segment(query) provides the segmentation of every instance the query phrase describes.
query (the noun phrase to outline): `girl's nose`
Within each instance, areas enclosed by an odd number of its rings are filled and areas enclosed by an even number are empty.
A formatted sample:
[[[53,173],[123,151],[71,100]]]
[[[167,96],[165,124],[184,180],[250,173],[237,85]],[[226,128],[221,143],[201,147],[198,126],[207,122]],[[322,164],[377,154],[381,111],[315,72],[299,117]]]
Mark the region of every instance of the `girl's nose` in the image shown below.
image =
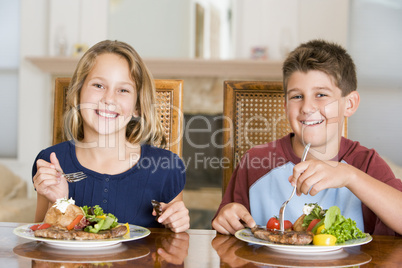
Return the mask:
[[[109,89],[104,92],[103,97],[101,101],[106,104],[108,105],[113,104],[115,104],[115,96],[114,91],[113,91]]]

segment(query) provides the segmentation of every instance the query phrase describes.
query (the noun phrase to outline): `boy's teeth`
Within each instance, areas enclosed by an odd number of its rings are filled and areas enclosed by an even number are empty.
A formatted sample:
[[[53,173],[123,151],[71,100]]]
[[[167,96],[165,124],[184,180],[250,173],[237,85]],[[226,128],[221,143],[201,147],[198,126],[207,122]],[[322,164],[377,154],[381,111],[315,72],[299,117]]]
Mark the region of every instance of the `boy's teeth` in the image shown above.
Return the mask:
[[[114,118],[118,115],[116,114],[112,114],[106,113],[99,111],[98,110],[98,114],[104,117],[110,118]]]
[[[303,121],[301,122],[305,125],[312,125],[319,124],[323,122],[323,120],[319,120],[321,121]]]

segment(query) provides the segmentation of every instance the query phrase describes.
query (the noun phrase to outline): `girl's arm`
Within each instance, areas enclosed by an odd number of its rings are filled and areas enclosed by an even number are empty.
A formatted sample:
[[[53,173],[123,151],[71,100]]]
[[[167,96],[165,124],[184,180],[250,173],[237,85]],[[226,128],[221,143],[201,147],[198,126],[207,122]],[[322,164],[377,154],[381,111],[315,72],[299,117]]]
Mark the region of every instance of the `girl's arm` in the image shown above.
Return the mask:
[[[63,171],[54,152],[50,156],[50,163],[42,159],[37,160],[36,164],[37,166],[37,171],[33,178],[33,183],[35,188],[37,192],[37,205],[35,217],[35,221],[40,222],[44,220],[47,211],[50,206],[59,198],[68,197],[68,184],[64,177],[62,177],[59,171]]]
[[[48,199],[42,195],[38,193],[37,196],[37,204],[35,216],[35,222],[42,222],[44,219],[48,209],[49,208],[52,206],[52,203],[48,201]]]

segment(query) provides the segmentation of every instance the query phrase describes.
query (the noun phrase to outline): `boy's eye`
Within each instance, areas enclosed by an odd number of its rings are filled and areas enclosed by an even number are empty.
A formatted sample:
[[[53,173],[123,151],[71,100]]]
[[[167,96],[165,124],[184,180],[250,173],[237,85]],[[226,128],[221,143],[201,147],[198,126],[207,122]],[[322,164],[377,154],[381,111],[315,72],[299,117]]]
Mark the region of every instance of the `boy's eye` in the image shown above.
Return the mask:
[[[301,99],[302,97],[302,95],[293,95],[295,96],[291,96],[290,99]]]
[[[321,93],[320,93],[316,95],[318,96],[316,97],[324,97],[328,95]]]

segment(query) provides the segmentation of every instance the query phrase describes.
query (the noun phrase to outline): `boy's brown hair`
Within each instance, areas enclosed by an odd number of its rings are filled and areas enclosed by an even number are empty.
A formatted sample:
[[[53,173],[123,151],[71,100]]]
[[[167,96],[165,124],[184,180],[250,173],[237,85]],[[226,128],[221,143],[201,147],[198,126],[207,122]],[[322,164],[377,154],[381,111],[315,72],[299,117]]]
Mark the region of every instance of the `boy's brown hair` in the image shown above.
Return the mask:
[[[342,96],[346,96],[357,89],[357,81],[355,65],[351,57],[344,48],[337,44],[328,42],[323,40],[313,40],[300,45],[288,55],[283,65],[283,83],[285,94],[286,96],[287,88],[287,84],[290,77],[294,72],[298,71],[306,73],[307,72],[313,70],[324,72],[332,78],[334,83],[342,92]]]

